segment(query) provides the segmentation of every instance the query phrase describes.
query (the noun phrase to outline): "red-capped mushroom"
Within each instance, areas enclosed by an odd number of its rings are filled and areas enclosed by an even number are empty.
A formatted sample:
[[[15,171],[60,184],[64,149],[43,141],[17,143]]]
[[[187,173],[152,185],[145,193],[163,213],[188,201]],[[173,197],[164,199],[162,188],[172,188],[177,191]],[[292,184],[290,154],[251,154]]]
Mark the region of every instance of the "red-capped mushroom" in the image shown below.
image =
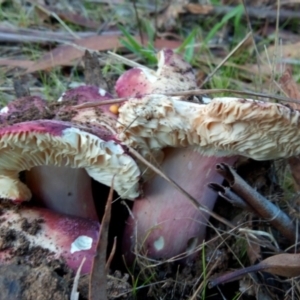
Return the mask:
[[[170,119],[165,118],[160,122],[164,116],[165,110],[169,113],[173,112],[171,107],[169,112],[163,101],[166,97],[163,93],[192,89],[196,89],[196,81],[191,66],[171,50],[165,50],[160,53],[157,73],[139,68],[132,69],[123,74],[117,82],[116,91],[120,97],[133,97],[120,106],[117,126],[119,139],[138,150],[144,155],[148,152],[148,157],[154,156],[167,146],[176,146],[174,140],[181,146],[185,146],[179,130],[173,132],[171,128],[186,128],[191,111],[186,110],[184,116],[173,113]],[[132,252],[137,249],[151,258],[170,258],[186,251],[190,255],[196,246],[204,240],[208,217],[190,204],[184,195],[159,176],[155,176],[145,184],[143,196],[135,201],[132,211],[132,217],[129,217],[123,240],[123,248],[127,258],[132,262],[133,256]],[[160,165],[163,172],[175,181],[198,201],[209,209],[213,208],[217,197],[205,186],[212,181],[221,182],[221,178],[215,170],[215,164],[224,161],[224,158],[205,158],[192,149],[174,149],[166,148],[164,152],[165,158]],[[149,98],[158,100],[149,108],[145,104]],[[185,103],[182,98],[175,103]],[[232,157],[228,162],[236,161]]]
[[[82,168],[59,167],[55,166],[44,165],[36,166],[26,173],[26,182],[35,198],[41,202],[47,207],[59,212],[87,218],[98,219],[93,198],[91,184],[91,178],[87,172]],[[75,125],[80,125],[86,127],[89,132],[92,132],[107,141],[113,141],[116,133],[115,125],[117,116],[109,111],[109,106],[104,106],[79,110],[71,109],[71,106],[89,101],[109,100],[112,96],[104,90],[95,86],[81,86],[64,92],[57,102],[50,104],[49,110],[54,114],[53,119],[63,121],[68,121]],[[61,205],[62,198],[63,200],[64,205]]]
[[[83,102],[90,97],[96,100],[107,96],[106,92],[94,87],[82,87],[66,92],[60,102],[48,104],[40,98],[34,97],[22,98],[10,103],[0,114],[0,152],[2,160],[0,158],[0,197],[9,199],[19,203],[31,199],[31,190],[47,207],[64,213],[64,215],[59,214],[34,207],[30,209],[21,206],[16,210],[8,210],[2,213],[2,216],[12,228],[20,233],[19,222],[23,217],[28,219],[41,218],[43,222],[40,233],[34,237],[30,237],[24,233],[30,241],[29,248],[41,245],[45,249],[55,252],[48,257],[63,256],[69,265],[76,270],[84,254],[87,259],[85,270],[89,270],[93,259],[95,239],[99,228],[98,218],[93,203],[91,188],[91,178],[110,186],[113,178],[116,191],[125,198],[136,198],[139,193],[140,170],[134,160],[126,153],[126,149],[115,138],[115,115],[109,112],[109,108],[87,109],[80,112],[70,109],[70,105]],[[16,243],[7,248],[8,252],[4,248],[0,252],[0,256],[7,257],[7,253],[20,245]],[[19,175],[21,171],[26,171],[25,183],[20,180]],[[65,215],[74,215],[96,220],[81,219]],[[106,195],[100,200],[105,201]]]
[[[118,126],[120,139],[129,145],[135,146],[143,143],[151,149],[163,148],[167,146],[178,147],[191,147],[206,155],[241,155],[258,160],[276,159],[300,154],[300,149],[298,145],[300,112],[278,103],[267,103],[250,99],[232,98],[215,98],[207,105],[182,101],[162,95],[150,95],[142,98],[130,99],[119,109],[119,119]]]
[[[148,68],[140,68],[142,67],[133,68],[122,74],[116,83],[115,87],[117,94],[121,97],[139,97],[143,95],[152,93],[159,94],[163,94],[167,92],[174,92],[195,89],[197,88],[195,75],[190,64],[184,61],[184,59],[178,54],[174,53],[174,51],[170,49],[166,49],[159,52],[157,56],[158,58],[158,68],[156,72]]]
[[[76,271],[85,257],[86,259],[82,269],[82,273],[88,273],[91,269],[93,259],[96,254],[96,248],[99,232],[99,222],[60,214],[44,208],[19,206],[17,208],[13,206],[1,205],[1,212],[0,254],[0,264],[7,264],[13,260],[15,256],[19,256],[26,260],[30,259],[30,255],[34,255],[35,251],[42,251],[43,259],[48,262],[54,259],[63,258],[70,268]]]

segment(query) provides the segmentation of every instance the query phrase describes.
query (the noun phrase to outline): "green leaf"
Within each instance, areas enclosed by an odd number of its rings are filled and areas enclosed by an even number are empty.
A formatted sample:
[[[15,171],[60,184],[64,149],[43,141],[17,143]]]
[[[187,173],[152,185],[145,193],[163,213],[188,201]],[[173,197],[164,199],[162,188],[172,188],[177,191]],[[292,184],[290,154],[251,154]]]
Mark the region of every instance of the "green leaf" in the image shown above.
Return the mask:
[[[243,4],[239,5],[234,8],[222,18],[222,20],[213,27],[206,37],[204,41],[204,44],[207,44],[218,31],[232,18],[237,16],[238,15],[243,13]]]

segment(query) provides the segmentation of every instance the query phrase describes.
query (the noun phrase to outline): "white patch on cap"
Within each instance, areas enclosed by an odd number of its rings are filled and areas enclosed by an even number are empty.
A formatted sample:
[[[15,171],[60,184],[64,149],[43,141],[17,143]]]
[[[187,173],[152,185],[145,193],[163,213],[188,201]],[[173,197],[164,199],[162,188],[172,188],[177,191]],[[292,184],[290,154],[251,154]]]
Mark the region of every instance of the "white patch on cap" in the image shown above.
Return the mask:
[[[91,237],[85,236],[78,236],[71,245],[71,249],[70,250],[71,254],[78,251],[87,250],[91,249],[93,240]]]
[[[164,243],[164,239],[161,235],[154,243],[154,246],[157,251],[159,251],[163,249],[164,247],[165,241]]]
[[[8,114],[9,109],[8,106],[3,107],[0,111],[0,113],[6,114],[7,112]]]
[[[99,88],[98,92],[102,97],[106,95],[106,91],[104,89],[100,88]]]
[[[146,77],[149,82],[154,83],[157,81],[157,77],[156,73],[152,70],[147,68],[140,68],[143,73]]]
[[[64,92],[61,96],[57,101],[58,102],[62,102],[63,98],[64,97],[66,93]]]
[[[205,104],[207,104],[211,102],[213,100],[210,98],[206,97],[202,97],[202,102]]]
[[[191,170],[193,169],[193,165],[191,161],[189,161],[188,164],[188,170],[192,171]]]

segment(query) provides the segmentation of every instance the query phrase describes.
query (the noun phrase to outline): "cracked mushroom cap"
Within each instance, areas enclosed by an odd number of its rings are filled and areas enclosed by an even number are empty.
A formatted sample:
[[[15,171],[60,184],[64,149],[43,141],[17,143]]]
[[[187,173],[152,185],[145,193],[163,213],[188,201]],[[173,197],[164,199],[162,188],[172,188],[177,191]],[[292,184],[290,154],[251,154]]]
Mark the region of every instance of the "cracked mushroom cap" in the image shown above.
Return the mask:
[[[169,49],[165,49],[158,53],[158,68],[156,72],[148,68],[139,67],[130,69],[122,75],[120,77],[116,82],[115,89],[119,97],[139,97],[146,94],[156,93],[157,94],[163,94],[167,92],[175,92],[194,89],[197,89],[196,79],[191,66],[189,63],[185,62],[183,58]]]
[[[93,128],[89,128],[81,126],[75,126],[71,123],[52,120],[39,120],[35,121],[24,122],[0,128],[0,197],[9,199],[19,202],[25,201],[31,199],[31,194],[26,185],[19,180],[19,172],[25,170],[29,170],[34,167],[43,165],[62,166],[67,166],[73,168],[84,168],[90,176],[97,181],[109,186],[111,185],[112,179],[115,175],[114,184],[115,189],[122,198],[135,199],[138,195],[139,182],[140,171],[134,160],[130,156],[126,154],[122,146],[107,135],[102,135],[103,131],[93,131]]]
[[[205,105],[177,100],[173,97],[169,97],[161,95],[149,95],[139,99],[130,99],[119,108],[118,137],[127,145],[135,146],[144,143],[151,149],[160,149],[167,146],[178,147],[194,147],[205,155],[242,155],[258,160],[274,159],[293,156],[300,153],[299,140],[300,136],[299,132],[300,112],[283,105],[275,103],[268,103],[249,99],[233,98],[214,98],[209,104]]]

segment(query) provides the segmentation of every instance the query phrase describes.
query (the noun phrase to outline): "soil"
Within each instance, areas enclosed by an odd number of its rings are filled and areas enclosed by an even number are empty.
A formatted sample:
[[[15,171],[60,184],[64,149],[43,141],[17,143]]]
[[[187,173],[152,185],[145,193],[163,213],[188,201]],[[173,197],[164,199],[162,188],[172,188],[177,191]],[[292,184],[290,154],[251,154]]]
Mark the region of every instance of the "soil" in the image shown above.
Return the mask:
[[[0,300],[14,299],[23,300],[48,300],[53,299],[57,300],[70,299],[70,293],[73,285],[75,273],[67,266],[63,259],[53,259],[52,253],[49,250],[42,247],[32,247],[27,237],[29,237],[22,232],[26,232],[30,235],[36,235],[42,228],[43,219],[30,221],[24,217],[21,220],[9,222],[10,227],[4,225],[5,217],[5,212],[12,210],[17,211],[22,206],[17,206],[7,201],[3,200],[0,204],[0,209],[2,217],[2,221],[0,227],[0,259],[2,263],[0,266]],[[129,275],[124,275],[120,272],[116,272],[108,277],[108,299],[130,299],[131,287],[128,281]],[[78,289],[81,300],[88,299],[88,294],[89,276],[82,276],[79,281]],[[13,229],[14,224],[20,222],[22,231]]]

